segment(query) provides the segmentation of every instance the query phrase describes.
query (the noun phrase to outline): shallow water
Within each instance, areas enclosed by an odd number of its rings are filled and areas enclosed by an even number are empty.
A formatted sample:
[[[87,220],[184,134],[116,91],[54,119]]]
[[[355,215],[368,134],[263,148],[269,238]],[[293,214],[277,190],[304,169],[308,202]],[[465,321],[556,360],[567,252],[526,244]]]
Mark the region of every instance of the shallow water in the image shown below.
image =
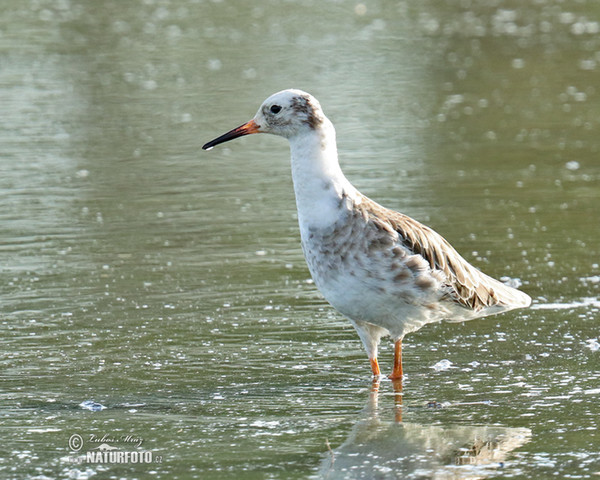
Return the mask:
[[[600,9],[594,3],[486,1],[478,2],[313,2],[56,1],[2,2],[0,34],[1,161],[0,168],[1,335],[0,478],[467,478],[593,478],[600,473],[600,356],[599,147]],[[462,324],[432,324],[405,339],[405,381],[401,395],[387,379],[374,388],[364,350],[351,326],[325,303],[310,280],[300,249],[286,141],[257,135],[202,153],[201,144],[249,119],[267,95],[290,86],[313,92],[336,127],[344,172],[364,194],[433,226],[473,263],[493,276],[517,279],[534,300],[533,308]],[[151,451],[151,463],[94,463],[85,456],[103,444],[124,452]],[[391,369],[392,345],[384,342],[379,360],[385,373]]]

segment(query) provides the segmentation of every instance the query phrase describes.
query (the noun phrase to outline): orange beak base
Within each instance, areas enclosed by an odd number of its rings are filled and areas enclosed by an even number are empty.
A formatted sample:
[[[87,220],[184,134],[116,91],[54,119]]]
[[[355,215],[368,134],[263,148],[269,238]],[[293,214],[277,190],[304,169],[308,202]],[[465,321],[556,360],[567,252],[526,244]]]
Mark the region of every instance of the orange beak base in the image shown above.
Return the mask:
[[[250,120],[250,121],[224,134],[205,144],[202,148],[204,150],[210,150],[215,146],[222,143],[232,140],[236,138],[250,134],[259,133],[259,127],[254,120]]]

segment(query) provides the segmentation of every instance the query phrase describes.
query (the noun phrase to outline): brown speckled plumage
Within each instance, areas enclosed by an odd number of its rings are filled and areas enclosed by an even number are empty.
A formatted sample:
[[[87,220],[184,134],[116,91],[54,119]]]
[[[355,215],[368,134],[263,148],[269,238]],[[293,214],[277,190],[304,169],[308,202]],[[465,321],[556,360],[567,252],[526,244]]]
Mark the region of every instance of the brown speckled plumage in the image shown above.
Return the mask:
[[[391,242],[394,237],[394,232],[398,234],[400,241],[413,252],[421,256],[428,264],[431,270],[443,273],[445,279],[443,283],[447,290],[446,296],[464,307],[472,309],[477,312],[484,308],[499,305],[511,306],[519,299],[520,295],[515,295],[515,290],[486,275],[471,265],[440,235],[432,229],[405,215],[383,207],[363,196],[360,204],[353,208],[366,212],[361,215],[366,216],[376,225],[385,241],[378,240],[383,243]],[[431,286],[429,280],[416,280],[417,287]]]
[[[445,239],[430,228],[407,216],[385,208],[362,195],[354,202],[344,191],[339,197],[340,220],[327,229],[314,229],[303,244],[307,261],[319,288],[326,291],[328,282],[336,283],[338,277],[346,275],[364,277],[363,294],[368,295],[371,289],[375,294],[385,292],[389,304],[394,304],[394,298],[388,298],[396,293],[398,303],[407,302],[437,311],[438,320],[462,320],[477,317],[484,308],[493,307],[499,311],[513,307],[515,303],[525,302],[525,297],[520,292],[493,279],[469,264]],[[335,298],[332,303],[351,318],[359,317],[356,311],[344,311],[347,307],[335,304]],[[397,329],[394,336],[401,336],[413,330],[409,322],[405,330]],[[431,307],[436,302],[439,308]],[[451,308],[451,304],[461,309]]]

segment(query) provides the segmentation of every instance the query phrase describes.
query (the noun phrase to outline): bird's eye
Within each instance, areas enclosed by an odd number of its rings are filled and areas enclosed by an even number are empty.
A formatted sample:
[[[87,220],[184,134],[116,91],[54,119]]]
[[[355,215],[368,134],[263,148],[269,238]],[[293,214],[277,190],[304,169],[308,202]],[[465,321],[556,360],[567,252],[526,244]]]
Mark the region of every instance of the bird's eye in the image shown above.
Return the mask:
[[[270,109],[271,113],[276,114],[277,114],[281,111],[282,107],[278,105],[272,105]]]

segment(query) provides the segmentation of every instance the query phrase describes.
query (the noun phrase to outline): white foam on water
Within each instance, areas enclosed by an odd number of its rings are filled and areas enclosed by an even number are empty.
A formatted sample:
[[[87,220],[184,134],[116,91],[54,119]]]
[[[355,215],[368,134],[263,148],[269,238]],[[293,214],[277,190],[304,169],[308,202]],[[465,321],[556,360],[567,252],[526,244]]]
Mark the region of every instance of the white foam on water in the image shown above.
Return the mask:
[[[563,303],[552,303],[534,304],[529,308],[536,310],[558,310],[578,308],[587,307],[592,306],[600,308],[600,299],[592,297],[585,297],[578,301]]]

